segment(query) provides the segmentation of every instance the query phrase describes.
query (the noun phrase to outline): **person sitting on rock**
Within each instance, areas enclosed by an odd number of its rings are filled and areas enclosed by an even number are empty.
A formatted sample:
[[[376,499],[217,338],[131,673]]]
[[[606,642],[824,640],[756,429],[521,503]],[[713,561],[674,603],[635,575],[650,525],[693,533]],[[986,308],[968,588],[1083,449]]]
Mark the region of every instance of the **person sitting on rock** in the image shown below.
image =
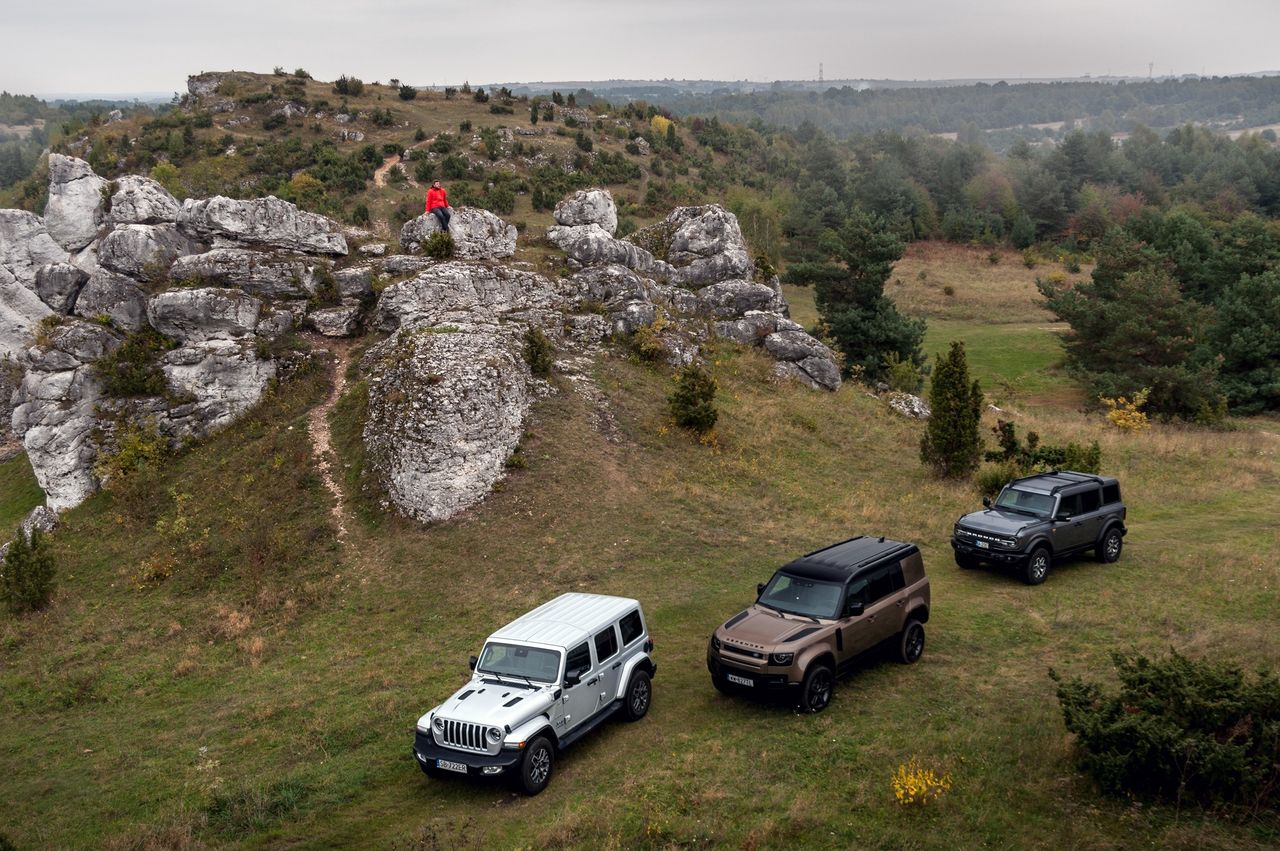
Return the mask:
[[[446,192],[439,180],[434,180],[426,196],[426,203],[425,207],[426,213],[433,214],[439,222],[442,231],[447,231],[451,215]]]

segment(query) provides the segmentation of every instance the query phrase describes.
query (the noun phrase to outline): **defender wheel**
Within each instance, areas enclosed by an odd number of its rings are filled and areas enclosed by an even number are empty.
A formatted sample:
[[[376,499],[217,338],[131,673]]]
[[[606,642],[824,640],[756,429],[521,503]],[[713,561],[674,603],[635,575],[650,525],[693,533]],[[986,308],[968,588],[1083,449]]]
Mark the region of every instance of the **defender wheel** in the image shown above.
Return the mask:
[[[518,790],[529,796],[536,795],[545,789],[550,780],[554,764],[554,750],[550,742],[544,737],[538,737],[528,744],[515,779]]]
[[[972,569],[979,566],[980,560],[968,555],[955,552],[954,556],[956,564],[963,569]]]
[[[834,687],[834,674],[830,667],[821,663],[817,663],[810,666],[805,675],[802,683],[798,708],[803,712],[810,713],[817,713],[822,711],[829,705]]]
[[[898,660],[904,664],[913,664],[921,657],[925,644],[925,632],[921,623],[913,619],[907,622],[899,637]]]
[[[1044,582],[1051,566],[1051,556],[1049,550],[1042,546],[1036,548],[1031,554],[1024,569],[1023,579],[1027,585],[1038,585]]]
[[[652,695],[651,686],[651,679],[648,673],[642,670],[637,670],[633,674],[626,690],[624,698],[624,712],[628,721],[638,721],[646,715],[649,709]]]
[[[1112,528],[1105,535],[1095,552],[1097,560],[1103,563],[1113,563],[1119,560],[1123,546],[1123,537],[1118,529]]]

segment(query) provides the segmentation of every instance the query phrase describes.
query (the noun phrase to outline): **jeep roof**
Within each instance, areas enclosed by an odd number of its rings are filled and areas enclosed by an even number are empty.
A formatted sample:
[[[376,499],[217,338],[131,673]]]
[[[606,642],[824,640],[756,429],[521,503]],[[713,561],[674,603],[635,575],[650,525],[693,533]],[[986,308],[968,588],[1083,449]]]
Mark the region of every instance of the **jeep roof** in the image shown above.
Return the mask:
[[[639,605],[638,600],[614,596],[580,593],[566,593],[526,613],[493,633],[488,640],[535,643],[564,648],[568,648],[588,639],[594,634]]]
[[[841,582],[850,578],[861,570],[878,564],[886,560],[898,560],[918,550],[916,545],[888,539],[881,537],[859,536],[806,554],[782,566],[780,570],[798,576],[820,580]]]

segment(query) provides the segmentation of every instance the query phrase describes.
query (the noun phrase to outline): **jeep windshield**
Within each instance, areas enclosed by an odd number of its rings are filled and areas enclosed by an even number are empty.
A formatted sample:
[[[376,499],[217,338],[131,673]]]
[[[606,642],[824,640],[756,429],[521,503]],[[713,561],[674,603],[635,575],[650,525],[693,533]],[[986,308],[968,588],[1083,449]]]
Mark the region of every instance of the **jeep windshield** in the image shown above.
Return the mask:
[[[478,673],[549,683],[556,682],[559,677],[561,651],[514,644],[491,642],[484,647],[476,669]]]
[[[1052,513],[1054,498],[1049,494],[1011,487],[1006,487],[1000,494],[995,504],[996,508],[1039,517],[1047,517]]]
[[[843,588],[842,584],[805,578],[779,572],[772,578],[758,599],[758,603],[781,612],[812,617],[835,618],[839,607]]]

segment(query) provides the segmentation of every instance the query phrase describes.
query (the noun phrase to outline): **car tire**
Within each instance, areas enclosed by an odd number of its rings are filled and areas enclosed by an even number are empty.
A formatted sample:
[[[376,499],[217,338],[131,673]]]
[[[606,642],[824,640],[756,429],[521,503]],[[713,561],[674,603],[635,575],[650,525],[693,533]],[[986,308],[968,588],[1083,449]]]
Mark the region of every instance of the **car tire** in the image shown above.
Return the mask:
[[[899,636],[897,659],[904,664],[914,664],[922,655],[925,644],[925,631],[923,625],[915,619],[909,619]]]
[[[645,670],[636,670],[632,675],[625,692],[623,709],[626,719],[633,722],[641,719],[648,713],[652,697],[651,678]]]
[[[1106,532],[1095,550],[1095,554],[1098,561],[1104,563],[1113,563],[1119,560],[1123,547],[1123,536],[1118,528],[1113,527]]]
[[[957,566],[963,569],[972,569],[979,566],[980,560],[972,556],[963,554],[959,552],[955,552],[954,556]]]
[[[1039,546],[1032,551],[1023,570],[1023,581],[1029,585],[1038,585],[1044,582],[1051,567],[1052,558],[1049,549],[1043,546]]]
[[[525,795],[534,796],[544,790],[550,781],[555,759],[554,747],[546,737],[540,736],[531,741],[526,748],[515,777],[517,789]]]
[[[834,689],[834,674],[830,666],[823,663],[814,663],[807,669],[801,685],[800,695],[798,705],[799,710],[806,713],[817,713],[823,711],[830,703]]]

